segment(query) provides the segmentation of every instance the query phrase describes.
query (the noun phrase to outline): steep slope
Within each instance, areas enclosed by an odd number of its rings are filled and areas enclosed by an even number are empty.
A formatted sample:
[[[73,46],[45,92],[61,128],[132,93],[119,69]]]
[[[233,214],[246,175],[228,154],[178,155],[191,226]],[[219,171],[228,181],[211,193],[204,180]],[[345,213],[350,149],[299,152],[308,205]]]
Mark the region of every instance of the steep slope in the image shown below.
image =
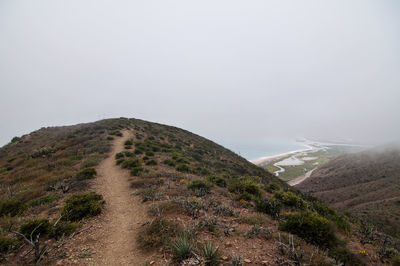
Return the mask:
[[[323,165],[313,172],[312,177],[297,186],[301,191],[313,194],[313,195],[322,199],[332,207],[350,212],[360,218],[370,223],[374,224],[379,228],[392,235],[400,236],[400,149],[372,150],[355,154],[343,155]]]

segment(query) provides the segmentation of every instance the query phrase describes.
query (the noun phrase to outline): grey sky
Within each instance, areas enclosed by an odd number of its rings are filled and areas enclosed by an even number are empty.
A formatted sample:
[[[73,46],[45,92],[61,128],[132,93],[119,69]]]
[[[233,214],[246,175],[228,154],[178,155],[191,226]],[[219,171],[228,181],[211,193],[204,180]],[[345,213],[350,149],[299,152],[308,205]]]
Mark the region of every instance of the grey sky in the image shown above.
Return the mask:
[[[267,138],[304,136],[330,138],[350,138],[363,141],[392,140],[400,136],[400,2],[395,0],[269,1],[264,0],[236,1],[232,0],[220,1],[164,1],[55,1],[31,1],[1,0],[0,7],[0,145],[7,143],[13,136],[28,133],[43,126],[73,124],[92,121],[107,117],[134,117],[179,126],[232,147],[237,143],[249,141],[255,143]]]

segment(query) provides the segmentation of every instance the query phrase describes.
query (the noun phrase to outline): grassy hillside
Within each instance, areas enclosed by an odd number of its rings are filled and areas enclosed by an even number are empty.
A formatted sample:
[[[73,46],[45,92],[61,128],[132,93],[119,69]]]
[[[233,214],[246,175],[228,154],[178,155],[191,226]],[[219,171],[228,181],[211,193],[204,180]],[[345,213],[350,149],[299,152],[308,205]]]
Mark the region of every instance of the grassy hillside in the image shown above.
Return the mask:
[[[396,251],[391,249],[392,253],[385,252],[390,246],[380,238],[367,243],[359,232],[361,227],[335,211],[328,208],[320,201],[290,188],[274,176],[221,146],[185,130],[135,119],[120,118],[73,126],[44,128],[19,138],[14,138],[11,143],[0,149],[0,251],[5,262],[29,263],[33,260],[54,263],[67,256],[62,246],[83,230],[85,224],[93,217],[102,213],[102,196],[93,192],[92,182],[96,177],[96,167],[109,154],[113,141],[124,133],[131,136],[124,144],[125,150],[115,156],[115,163],[131,174],[130,183],[132,194],[140,197],[151,218],[142,228],[137,240],[144,252],[156,252],[155,259],[166,261],[172,265],[189,262],[210,265],[275,264],[286,265],[291,264],[332,265],[342,262],[348,265],[383,264],[396,257]],[[78,255],[79,263],[89,263],[87,252]]]
[[[337,158],[318,168],[313,174],[311,178],[297,186],[301,191],[308,192],[322,199],[331,206],[335,208],[347,211],[367,222],[375,225],[382,230],[392,235],[400,237],[400,149],[390,149],[388,150],[375,150],[354,154],[344,155]]]

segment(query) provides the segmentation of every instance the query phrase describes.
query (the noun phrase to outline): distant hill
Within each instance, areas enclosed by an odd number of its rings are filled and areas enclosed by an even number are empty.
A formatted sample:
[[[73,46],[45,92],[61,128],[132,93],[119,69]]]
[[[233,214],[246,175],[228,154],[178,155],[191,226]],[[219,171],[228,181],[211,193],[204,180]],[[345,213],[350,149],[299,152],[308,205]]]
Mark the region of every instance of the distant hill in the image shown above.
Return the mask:
[[[376,149],[354,154],[343,155],[336,158],[316,169],[310,178],[295,187],[304,192],[310,193],[326,202],[332,207],[346,211],[370,223],[374,224],[379,228],[387,233],[400,236],[400,148],[389,148],[387,149]]]

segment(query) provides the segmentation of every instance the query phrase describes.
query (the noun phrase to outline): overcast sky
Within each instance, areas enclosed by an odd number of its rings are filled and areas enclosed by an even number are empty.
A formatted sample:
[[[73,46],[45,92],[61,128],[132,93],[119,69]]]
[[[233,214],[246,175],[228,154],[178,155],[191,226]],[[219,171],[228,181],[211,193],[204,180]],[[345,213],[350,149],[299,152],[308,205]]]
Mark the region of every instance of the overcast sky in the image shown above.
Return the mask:
[[[241,142],[256,142],[271,138],[290,138],[300,136],[319,138],[349,138],[360,141],[388,141],[400,137],[400,1],[375,0],[287,1],[248,0],[154,1],[111,1],[1,0],[0,8],[0,146],[8,142],[13,136],[25,134],[44,126],[75,124],[113,117],[133,117],[178,126],[232,147]]]

